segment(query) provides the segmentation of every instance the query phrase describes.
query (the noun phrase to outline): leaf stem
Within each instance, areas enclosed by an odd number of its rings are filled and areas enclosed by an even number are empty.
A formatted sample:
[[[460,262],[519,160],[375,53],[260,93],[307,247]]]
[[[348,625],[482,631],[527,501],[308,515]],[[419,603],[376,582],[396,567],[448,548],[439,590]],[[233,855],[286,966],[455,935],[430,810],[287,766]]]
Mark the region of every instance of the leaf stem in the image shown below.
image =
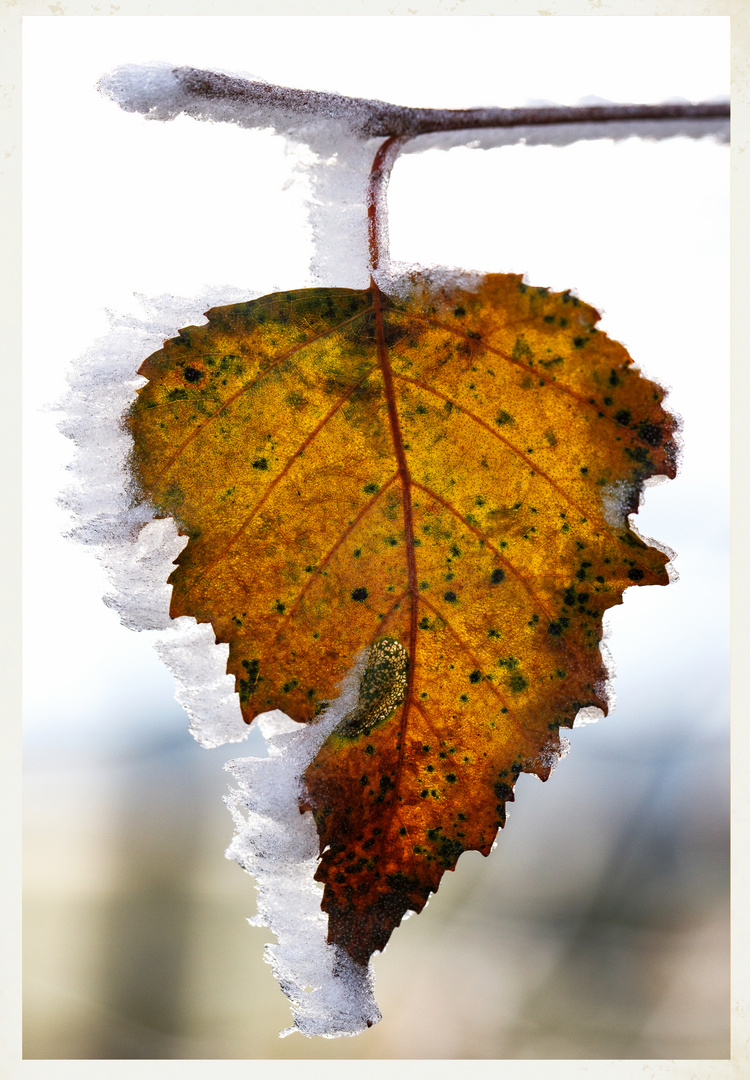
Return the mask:
[[[401,148],[407,140],[403,137],[394,136],[387,139],[380,147],[375,156],[369,177],[367,195],[368,239],[371,273],[375,272],[388,257],[388,237],[386,192],[391,170]]]

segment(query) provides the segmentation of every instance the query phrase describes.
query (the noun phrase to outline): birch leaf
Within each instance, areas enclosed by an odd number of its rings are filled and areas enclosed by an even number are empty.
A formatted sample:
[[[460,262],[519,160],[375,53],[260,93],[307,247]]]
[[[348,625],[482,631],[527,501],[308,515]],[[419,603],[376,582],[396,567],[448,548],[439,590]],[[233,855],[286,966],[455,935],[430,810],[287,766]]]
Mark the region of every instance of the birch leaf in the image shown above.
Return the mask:
[[[161,515],[172,515],[189,539],[172,575],[172,614],[212,623],[217,641],[229,643],[229,662],[246,722],[262,711],[279,708],[301,723],[313,720],[357,661],[361,669],[359,704],[332,733],[307,771],[302,809],[312,809],[318,827],[329,937],[364,965],[410,908],[418,912],[465,849],[489,852],[521,771],[547,778],[559,750],[559,733],[587,705],[607,711],[606,673],[600,650],[603,613],[632,585],[667,584],[667,554],[643,541],[628,523],[647,477],[675,474],[675,420],[662,408],[663,389],[639,375],[625,349],[597,330],[598,313],[571,295],[527,286],[515,275],[487,275],[472,289],[413,278],[405,292],[309,288],[209,311],[207,326],[186,328],[140,368],[147,381],[128,417],[134,440],[132,471],[136,486]]]

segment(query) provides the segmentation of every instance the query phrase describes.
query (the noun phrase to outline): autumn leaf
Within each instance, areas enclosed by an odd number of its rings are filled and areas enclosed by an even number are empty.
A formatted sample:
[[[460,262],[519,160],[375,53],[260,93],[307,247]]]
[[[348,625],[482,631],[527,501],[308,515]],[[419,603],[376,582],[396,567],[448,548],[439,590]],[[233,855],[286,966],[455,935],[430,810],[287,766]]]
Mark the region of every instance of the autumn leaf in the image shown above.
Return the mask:
[[[488,275],[473,290],[413,278],[405,292],[310,288],[209,311],[207,326],[186,328],[140,368],[147,380],[128,418],[134,441],[132,472],[138,490],[190,538],[173,571],[171,614],[212,623],[217,641],[226,643],[244,718],[277,708],[304,723],[324,708],[356,661],[361,664],[360,702],[329,737],[307,771],[304,809],[312,809],[319,833],[329,937],[362,964],[385,943],[408,909],[419,910],[465,849],[489,852],[521,771],[547,778],[557,755],[560,727],[570,727],[582,706],[607,707],[601,651],[602,615],[633,584],[667,584],[666,554],[644,542],[627,523],[648,476],[675,473],[674,419],[662,409],[663,390],[639,375],[625,349],[597,330],[598,313],[570,294],[526,286],[518,276]]]

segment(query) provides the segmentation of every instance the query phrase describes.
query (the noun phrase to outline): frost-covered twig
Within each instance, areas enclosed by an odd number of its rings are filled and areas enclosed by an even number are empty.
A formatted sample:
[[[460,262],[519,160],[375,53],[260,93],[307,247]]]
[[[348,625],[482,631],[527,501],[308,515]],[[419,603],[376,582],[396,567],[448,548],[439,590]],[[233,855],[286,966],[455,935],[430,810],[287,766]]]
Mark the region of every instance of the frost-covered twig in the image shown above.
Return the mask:
[[[394,139],[401,154],[466,145],[473,149],[488,149],[515,144],[569,145],[582,139],[667,138],[676,136],[729,138],[729,102],[673,102],[655,105],[639,105],[590,102],[577,106],[531,105],[524,108],[480,108],[460,110],[413,108],[315,90],[301,90],[219,72],[164,64],[124,65],[99,79],[98,89],[128,112],[140,113],[148,120],[169,121],[183,114],[200,121],[232,123],[246,129],[273,131],[302,149],[300,166],[309,189],[308,206],[315,247],[311,269],[316,284],[360,288],[367,285],[366,267],[385,266],[384,251],[374,252],[366,211],[374,140]],[[379,214],[381,239],[385,240],[384,215]]]
[[[151,119],[169,120],[183,112],[198,119],[230,121],[244,127],[267,127],[270,119],[277,130],[300,134],[311,121],[317,126],[322,119],[346,129],[350,135],[363,139],[397,136],[411,138],[431,133],[535,126],[625,124],[631,126],[631,134],[638,134],[643,121],[682,125],[684,134],[695,134],[694,122],[708,122],[710,131],[720,134],[730,117],[729,102],[634,104],[599,103],[574,106],[534,105],[521,108],[477,108],[456,110],[406,107],[375,100],[350,97],[334,93],[291,88],[190,67],[134,66],[120,68],[100,81],[100,88],[127,110],[141,112]]]

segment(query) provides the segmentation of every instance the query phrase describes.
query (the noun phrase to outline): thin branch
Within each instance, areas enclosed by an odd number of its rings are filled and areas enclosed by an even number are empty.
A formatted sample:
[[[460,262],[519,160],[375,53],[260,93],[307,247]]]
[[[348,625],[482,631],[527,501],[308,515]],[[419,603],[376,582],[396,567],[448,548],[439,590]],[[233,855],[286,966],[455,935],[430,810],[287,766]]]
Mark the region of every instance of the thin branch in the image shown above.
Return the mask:
[[[430,133],[484,129],[613,124],[632,126],[634,135],[643,122],[686,122],[685,134],[690,134],[691,121],[703,121],[699,133],[706,134],[705,122],[718,133],[723,132],[730,114],[729,102],[642,104],[605,104],[574,106],[536,106],[521,108],[481,108],[457,110],[403,107],[375,100],[354,98],[333,93],[295,89],[188,67],[174,68],[133,65],[121,68],[100,80],[99,88],[127,110],[140,112],[153,119],[167,120],[183,113],[202,119],[225,120],[246,127],[273,127],[291,134],[304,135],[305,129],[327,120],[361,139],[398,137],[408,139]]]
[[[257,104],[264,108],[287,110],[298,115],[346,120],[353,131],[364,137],[409,137],[441,131],[554,124],[596,123],[622,121],[727,118],[730,114],[729,103],[676,103],[656,105],[607,105],[564,107],[493,108],[458,110],[427,109],[399,106],[375,100],[348,97],[332,93],[287,88],[261,82],[252,82],[212,72],[180,67],[173,72],[185,89],[197,97],[224,98],[239,103]]]

